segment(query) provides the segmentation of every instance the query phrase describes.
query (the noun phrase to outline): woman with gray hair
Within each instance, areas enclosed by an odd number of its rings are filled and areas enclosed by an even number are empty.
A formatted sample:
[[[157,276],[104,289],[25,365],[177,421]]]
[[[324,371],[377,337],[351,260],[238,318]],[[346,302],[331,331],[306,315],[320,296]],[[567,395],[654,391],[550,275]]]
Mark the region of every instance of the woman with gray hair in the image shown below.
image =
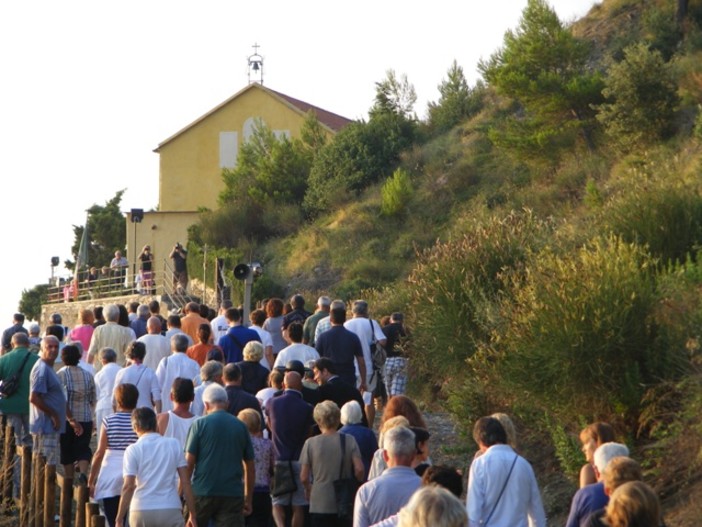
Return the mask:
[[[328,400],[315,405],[313,416],[322,433],[307,440],[304,444],[300,458],[301,470],[300,478],[305,489],[305,497],[309,501],[312,523],[315,527],[345,525],[337,515],[338,510],[333,481],[338,479],[354,477],[360,484],[364,477],[364,468],[358,445],[353,437],[339,432],[340,410],[334,402]]]
[[[205,415],[205,409],[203,399],[203,394],[206,388],[213,384],[221,384],[222,382],[223,366],[221,362],[214,360],[209,360],[200,368],[200,374],[201,384],[195,388],[194,397],[190,410],[195,416],[201,416]]]
[[[339,432],[350,435],[354,437],[359,447],[364,467],[364,475],[363,482],[367,479],[371,462],[375,453],[378,448],[378,442],[375,434],[372,429],[362,424],[362,411],[358,402],[353,400],[344,404],[341,409],[341,422],[343,425]]]
[[[243,350],[243,356],[244,360],[236,363],[240,368],[242,375],[242,388],[250,394],[255,396],[259,391],[267,386],[269,370],[260,364],[261,359],[263,358],[264,350],[262,343],[257,341],[250,341],[245,346]]]
[[[189,513],[189,523],[194,520],[195,503],[185,457],[177,440],[173,438],[163,437],[157,432],[156,414],[149,408],[137,408],[132,413],[132,425],[139,439],[125,450],[123,468],[124,482],[116,521],[116,525],[122,527],[129,512],[129,524],[133,526],[183,526],[184,522],[178,488],[174,474],[178,475]]]
[[[97,394],[97,401],[95,411],[96,417],[97,437],[100,437],[100,432],[103,420],[105,417],[114,413],[112,398],[117,374],[122,368],[116,363],[117,355],[114,349],[106,347],[99,351],[99,357],[102,367],[97,373],[94,378]]]

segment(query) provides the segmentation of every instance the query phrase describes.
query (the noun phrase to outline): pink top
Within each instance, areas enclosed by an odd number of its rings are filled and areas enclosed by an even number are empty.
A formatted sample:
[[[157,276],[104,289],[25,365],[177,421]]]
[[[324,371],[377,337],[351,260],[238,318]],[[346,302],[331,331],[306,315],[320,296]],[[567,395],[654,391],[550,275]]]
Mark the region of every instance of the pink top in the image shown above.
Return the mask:
[[[69,341],[80,341],[83,347],[82,360],[87,361],[88,352],[90,345],[91,340],[94,330],[93,326],[89,325],[80,325],[71,330],[69,334]]]

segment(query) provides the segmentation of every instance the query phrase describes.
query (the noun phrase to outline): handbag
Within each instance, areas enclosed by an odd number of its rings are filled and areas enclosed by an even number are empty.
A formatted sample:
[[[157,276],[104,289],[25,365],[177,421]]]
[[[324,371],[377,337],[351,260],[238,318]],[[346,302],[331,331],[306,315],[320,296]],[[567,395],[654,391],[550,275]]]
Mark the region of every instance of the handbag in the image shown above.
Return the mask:
[[[292,463],[292,461],[276,461],[274,466],[273,477],[273,484],[271,490],[271,494],[274,498],[282,495],[294,493],[297,489]]]
[[[28,359],[31,352],[28,352],[25,356],[18,371],[5,379],[0,380],[0,399],[8,398],[16,393],[19,388],[21,374]]]
[[[343,477],[345,452],[345,434],[340,433],[341,454],[341,458],[339,474],[339,478],[333,482],[334,489],[337,505],[337,516],[341,519],[351,519],[353,516],[353,511],[355,496],[359,486],[359,482],[354,477],[346,478]]]

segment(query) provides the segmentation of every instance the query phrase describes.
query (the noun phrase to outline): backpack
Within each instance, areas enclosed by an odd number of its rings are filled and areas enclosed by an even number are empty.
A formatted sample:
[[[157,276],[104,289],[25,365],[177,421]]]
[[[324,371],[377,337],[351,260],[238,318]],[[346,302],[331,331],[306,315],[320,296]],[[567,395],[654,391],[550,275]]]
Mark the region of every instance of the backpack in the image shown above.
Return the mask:
[[[387,353],[384,347],[377,342],[375,338],[374,328],[373,321],[369,319],[371,327],[372,335],[372,341],[370,345],[370,352],[371,358],[373,365],[374,370],[381,370],[385,364],[387,359]]]

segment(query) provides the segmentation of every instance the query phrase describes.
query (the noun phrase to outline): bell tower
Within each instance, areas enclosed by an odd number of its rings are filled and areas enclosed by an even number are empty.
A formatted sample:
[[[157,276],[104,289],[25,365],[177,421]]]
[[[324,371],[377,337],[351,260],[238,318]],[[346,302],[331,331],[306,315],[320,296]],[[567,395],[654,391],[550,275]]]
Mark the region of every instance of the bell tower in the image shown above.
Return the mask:
[[[256,43],[252,46],[254,49],[254,54],[247,57],[248,67],[248,82],[249,84],[257,82],[263,86],[263,57],[258,52],[259,45]]]

